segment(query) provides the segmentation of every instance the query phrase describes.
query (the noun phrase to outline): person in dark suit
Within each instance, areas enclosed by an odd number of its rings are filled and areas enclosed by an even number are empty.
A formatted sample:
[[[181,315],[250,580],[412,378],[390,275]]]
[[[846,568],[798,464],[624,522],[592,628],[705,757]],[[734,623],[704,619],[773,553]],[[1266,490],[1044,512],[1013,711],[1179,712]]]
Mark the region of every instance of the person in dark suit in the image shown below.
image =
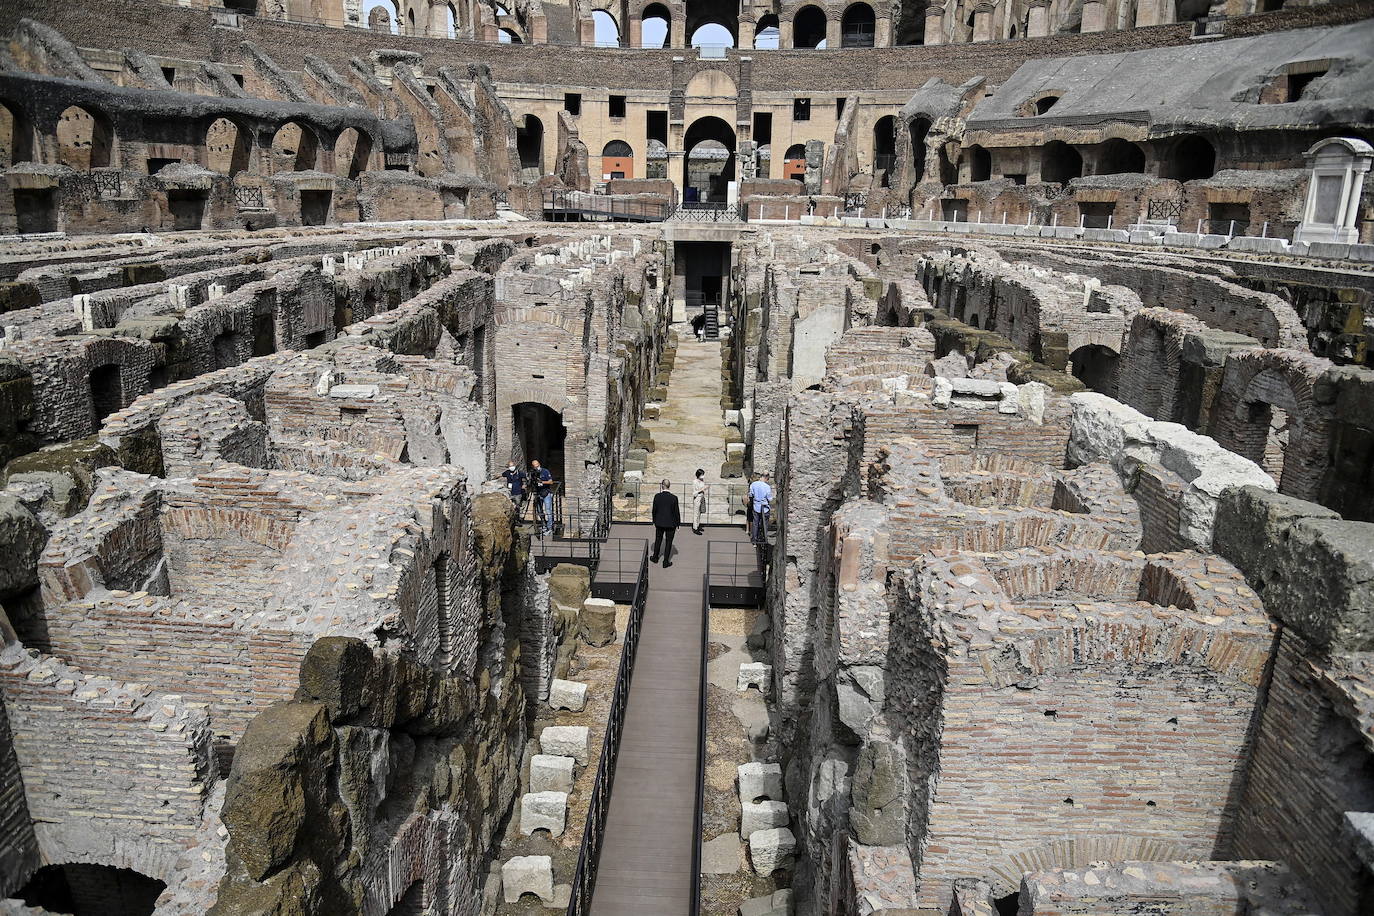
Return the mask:
[[[657,562],[662,555],[664,569],[672,566],[672,546],[676,531],[681,522],[679,502],[677,496],[670,491],[670,482],[664,479],[660,485],[660,492],[655,495],[652,504],[652,518],[656,531],[651,562]]]

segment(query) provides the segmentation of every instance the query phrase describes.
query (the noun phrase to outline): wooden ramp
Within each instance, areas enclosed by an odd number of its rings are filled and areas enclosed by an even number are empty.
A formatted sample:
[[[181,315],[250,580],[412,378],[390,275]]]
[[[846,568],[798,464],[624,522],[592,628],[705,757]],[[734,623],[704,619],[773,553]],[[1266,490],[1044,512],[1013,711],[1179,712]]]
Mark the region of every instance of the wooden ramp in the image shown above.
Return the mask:
[[[651,566],[650,583],[591,907],[596,916],[688,916],[698,878],[693,872],[697,796],[699,683],[702,646],[702,591],[709,541],[748,541],[743,527],[710,527],[699,537],[686,524],[677,531],[673,567]],[[613,524],[610,538],[648,538],[652,549],[653,528],[644,524]]]

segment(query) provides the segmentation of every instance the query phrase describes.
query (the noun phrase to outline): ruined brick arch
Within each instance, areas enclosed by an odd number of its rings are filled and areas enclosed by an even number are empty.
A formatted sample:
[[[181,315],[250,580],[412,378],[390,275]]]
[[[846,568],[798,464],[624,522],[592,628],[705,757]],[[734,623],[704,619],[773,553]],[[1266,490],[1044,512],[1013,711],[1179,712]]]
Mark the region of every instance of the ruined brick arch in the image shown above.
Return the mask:
[[[1315,500],[1330,465],[1330,442],[1333,419],[1331,407],[1318,403],[1313,391],[1330,364],[1322,358],[1281,350],[1250,350],[1233,353],[1227,359],[1221,390],[1215,410],[1214,436],[1222,446],[1261,465],[1278,481],[1280,493],[1302,499]]]
[[[1183,339],[1188,332],[1202,329],[1202,323],[1188,316],[1158,308],[1142,310],[1133,320],[1121,357],[1118,373],[1118,399],[1153,419],[1174,421],[1179,411],[1178,386],[1181,369]]]
[[[203,147],[204,167],[231,177],[241,172],[253,172],[253,132],[250,126],[232,117],[220,115],[206,124],[203,131],[204,141]]]
[[[90,338],[82,347],[82,356],[87,372],[87,382],[93,429],[98,429],[105,418],[126,407],[149,390],[152,367],[151,353],[131,341],[114,338]]]
[[[552,308],[543,308],[535,306],[499,310],[495,316],[495,326],[499,328],[509,326],[520,326],[533,322],[556,327],[571,336],[581,336],[581,323],[572,317]]]
[[[0,168],[5,168],[20,162],[33,161],[36,149],[34,127],[31,119],[23,107],[6,99],[0,98]]]
[[[54,127],[56,162],[79,171],[107,167],[118,164],[116,153],[117,138],[113,124],[109,117],[97,108],[72,105],[62,111]]]
[[[270,150],[271,173],[314,170],[318,164],[319,136],[314,127],[299,119],[292,119],[281,123],[272,134]]]
[[[383,147],[370,132],[358,127],[346,127],[333,137],[334,173],[340,177],[356,180],[362,172],[373,167],[373,151]]]
[[[1094,862],[1113,861],[1174,861],[1197,857],[1181,847],[1158,838],[1124,835],[1081,834],[1076,836],[1058,838],[1050,842],[1007,853],[983,877],[993,888],[993,896],[1000,898],[1018,892],[1023,873],[1058,868],[1083,868]]]

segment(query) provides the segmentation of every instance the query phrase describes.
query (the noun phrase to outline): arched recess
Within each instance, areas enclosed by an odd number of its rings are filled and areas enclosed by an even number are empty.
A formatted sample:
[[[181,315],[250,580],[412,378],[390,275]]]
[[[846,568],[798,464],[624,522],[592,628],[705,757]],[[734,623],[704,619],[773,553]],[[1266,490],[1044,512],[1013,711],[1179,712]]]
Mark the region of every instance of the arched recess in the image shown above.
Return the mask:
[[[5,168],[20,162],[32,161],[34,157],[35,139],[32,124],[19,106],[0,100],[0,168]]]
[[[990,180],[991,176],[991,154],[987,149],[975,144],[968,148],[969,164],[969,182],[978,182]]]
[[[783,162],[783,178],[788,178],[803,182],[806,170],[805,153],[805,145],[799,143],[791,145],[785,152]]]
[[[809,5],[800,9],[794,14],[792,28],[793,35],[792,46],[796,48],[824,48],[826,42],[827,20],[825,12],[819,6]]]
[[[1119,361],[1119,354],[1111,348],[1097,344],[1089,344],[1079,347],[1069,355],[1072,375],[1092,390],[1115,398],[1117,389],[1117,373]]]
[[[907,0],[901,4],[900,12],[894,26],[893,43],[897,45],[923,45],[925,41],[925,29],[927,5],[926,0]]]
[[[157,900],[167,886],[164,882],[131,869],[99,864],[66,863],[46,865],[38,869],[29,880],[15,895],[29,905],[56,913],[82,914],[99,912],[103,916],[148,916],[154,911]]]
[[[914,179],[914,183],[918,184],[925,179],[928,158],[927,137],[932,123],[929,119],[922,117],[913,119],[909,124],[908,131]]]
[[[1299,499],[1316,499],[1332,461],[1332,409],[1318,401],[1313,391],[1328,365],[1311,356],[1295,357],[1288,351],[1262,350],[1236,353],[1227,360],[1217,412],[1222,414],[1215,433],[1218,443],[1260,465],[1279,483],[1279,492]]]
[[[641,14],[641,35],[640,48],[662,48],[668,46],[671,32],[671,13],[667,7],[660,3],[654,3],[645,7]]]
[[[896,161],[896,118],[890,114],[876,120],[873,130],[873,172],[881,187],[888,187],[890,176]]]
[[[689,46],[696,48],[731,48],[736,46],[737,41],[734,30],[722,23],[714,22],[708,22],[702,24],[691,32]]]
[[[594,44],[599,47],[620,47],[622,43],[622,33],[618,22],[613,14],[604,9],[595,9],[592,13],[592,17],[594,29]]]
[[[312,170],[316,168],[318,153],[318,140],[313,130],[295,121],[288,121],[279,128],[274,135],[271,145],[272,173]]]
[[[1198,180],[1212,177],[1216,169],[1216,150],[1209,141],[1199,135],[1187,135],[1177,140],[1171,145],[1163,159],[1161,170],[1161,177],[1184,181]]]
[[[844,11],[841,21],[841,47],[846,48],[873,48],[875,41],[876,17],[873,8],[866,2],[857,2],[852,4]]]
[[[755,27],[755,35],[753,47],[757,49],[777,49],[780,45],[780,29],[778,16],[770,12],[759,19]]]
[[[1053,140],[1041,148],[1041,158],[1040,175],[1042,182],[1066,184],[1072,179],[1082,177],[1083,171],[1083,162],[1081,154],[1073,147],[1061,141]]]
[[[684,170],[683,177],[684,199],[688,199],[688,188],[693,186],[691,172],[692,151],[705,141],[713,141],[725,149],[726,155],[723,167],[702,187],[697,187],[697,197],[704,202],[723,202],[726,198],[726,184],[734,179],[736,138],[733,128],[721,118],[710,116],[695,120],[688,128],[684,136]]]
[[[369,30],[394,34],[399,34],[399,25],[401,18],[399,7],[394,0],[367,0],[364,9],[364,17]]]
[[[459,37],[460,31],[460,18],[454,6],[450,3],[445,5],[442,15],[444,24],[444,32],[446,36],[451,39],[455,39]]]
[[[511,406],[512,448],[511,460],[516,461],[518,466],[528,467],[530,461],[537,460],[551,472],[555,481],[564,482],[566,430],[561,413],[545,404],[525,401]]]
[[[1146,163],[1144,151],[1135,144],[1119,138],[1115,138],[1105,142],[1101,147],[1098,158],[1097,174],[1135,174],[1144,172]]]
[[[360,174],[368,169],[372,150],[372,141],[369,134],[356,128],[348,128],[341,132],[336,140],[334,153],[335,175],[355,181]]]
[[[538,169],[542,175],[543,165],[544,128],[541,120],[533,114],[527,114],[517,128],[517,149],[522,169]]]
[[[601,152],[602,161],[601,170],[602,175],[611,179],[627,179],[634,178],[634,159],[633,150],[627,142],[617,139],[607,142]]]
[[[206,168],[230,177],[250,169],[252,152],[251,135],[249,130],[230,119],[222,117],[212,122],[205,132]]]
[[[112,165],[115,134],[111,121],[98,111],[90,111],[79,106],[70,106],[61,113],[57,126],[58,162],[78,171],[106,167]]]
[[[685,7],[685,33],[692,47],[736,46],[738,41],[738,24],[740,5],[729,0],[690,0]]]

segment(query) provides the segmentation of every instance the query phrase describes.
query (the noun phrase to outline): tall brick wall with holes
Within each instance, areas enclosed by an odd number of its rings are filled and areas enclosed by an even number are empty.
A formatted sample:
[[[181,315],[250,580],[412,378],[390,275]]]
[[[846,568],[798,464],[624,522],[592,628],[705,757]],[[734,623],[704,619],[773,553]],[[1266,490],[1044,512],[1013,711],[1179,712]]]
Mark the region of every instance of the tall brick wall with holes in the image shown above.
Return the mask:
[[[0,703],[0,900],[12,894],[27,875],[38,867],[39,852],[19,764],[15,751],[14,737],[4,703]]]

